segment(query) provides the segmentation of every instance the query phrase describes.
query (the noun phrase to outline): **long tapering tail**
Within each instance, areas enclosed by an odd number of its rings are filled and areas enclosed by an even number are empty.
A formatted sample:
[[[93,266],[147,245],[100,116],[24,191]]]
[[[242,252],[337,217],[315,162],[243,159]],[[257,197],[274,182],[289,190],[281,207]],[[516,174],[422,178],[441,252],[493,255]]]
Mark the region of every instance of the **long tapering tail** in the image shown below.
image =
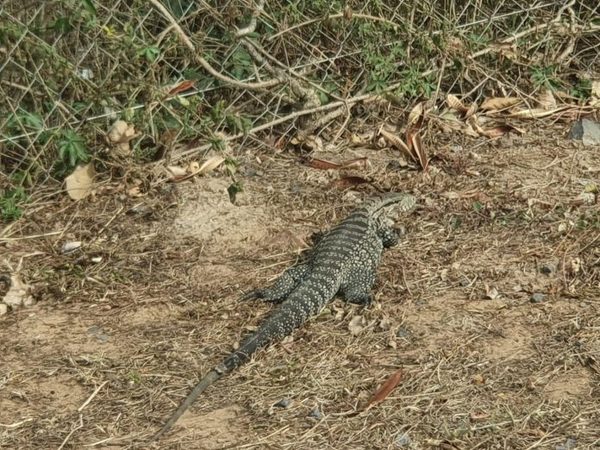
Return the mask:
[[[310,317],[316,314],[324,303],[317,293],[311,288],[301,287],[290,295],[286,301],[266,319],[257,331],[247,337],[236,351],[232,353],[218,366],[203,377],[168,420],[158,433],[153,436],[153,440],[158,439],[172,427],[204,390],[224,375],[234,370],[249,360],[256,351],[274,342],[278,342],[292,333],[294,329],[298,328]],[[331,297],[335,293],[333,287]]]
[[[160,431],[153,436],[153,440],[157,440],[159,438],[170,429],[193,403],[202,392],[208,387],[220,378],[223,374],[214,369],[205,376],[202,379],[194,388],[192,392],[188,395],[179,407],[173,414],[161,429]]]

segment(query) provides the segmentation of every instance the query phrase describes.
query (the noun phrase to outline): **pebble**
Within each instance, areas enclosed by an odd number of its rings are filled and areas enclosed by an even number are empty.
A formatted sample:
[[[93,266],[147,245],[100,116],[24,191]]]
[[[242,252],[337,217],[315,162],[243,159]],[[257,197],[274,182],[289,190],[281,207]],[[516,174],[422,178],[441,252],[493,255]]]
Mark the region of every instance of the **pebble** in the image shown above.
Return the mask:
[[[574,123],[569,134],[569,137],[574,140],[581,140],[584,145],[589,146],[600,145],[600,124],[594,121],[585,118],[579,120]]]
[[[283,399],[282,399],[273,405],[275,407],[279,408],[283,408],[285,409],[290,407],[292,403],[292,400],[287,398]]]
[[[7,314],[8,310],[8,305],[4,304],[5,303],[0,303],[0,316]]]
[[[401,435],[396,438],[395,442],[396,446],[401,447],[408,447],[410,446],[412,441],[411,440],[407,433],[402,433]]]
[[[321,411],[320,411],[319,407],[316,407],[312,409],[309,414],[309,417],[314,418],[318,420],[320,420],[322,417],[323,416]]]
[[[534,293],[530,298],[530,302],[533,303],[540,303],[546,300],[546,295],[542,293]]]

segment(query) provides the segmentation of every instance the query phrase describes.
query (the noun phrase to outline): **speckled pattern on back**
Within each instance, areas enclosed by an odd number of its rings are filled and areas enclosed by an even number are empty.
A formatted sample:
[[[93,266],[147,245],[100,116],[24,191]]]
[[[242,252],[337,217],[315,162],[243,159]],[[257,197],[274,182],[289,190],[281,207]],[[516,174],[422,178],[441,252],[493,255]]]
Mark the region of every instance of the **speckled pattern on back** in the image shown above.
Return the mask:
[[[246,298],[258,298],[280,304],[276,310],[262,323],[258,330],[248,336],[236,350],[199,382],[157,435],[155,439],[168,430],[207,387],[223,375],[233,370],[250,359],[257,350],[286,337],[312,317],[316,315],[339,293],[349,302],[367,305],[372,301],[371,292],[376,276],[376,271],[384,248],[396,245],[398,238],[391,226],[395,212],[408,212],[416,205],[415,197],[407,194],[391,193],[367,200],[340,223],[322,235],[305,260],[291,267],[275,281],[271,287],[251,292]]]

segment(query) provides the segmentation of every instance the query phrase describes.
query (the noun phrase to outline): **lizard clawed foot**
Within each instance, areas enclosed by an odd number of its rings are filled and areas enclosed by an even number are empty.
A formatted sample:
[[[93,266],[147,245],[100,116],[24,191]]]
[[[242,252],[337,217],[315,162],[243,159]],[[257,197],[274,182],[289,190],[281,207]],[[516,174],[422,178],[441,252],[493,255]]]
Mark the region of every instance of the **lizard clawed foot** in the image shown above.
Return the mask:
[[[255,289],[255,290],[250,291],[243,295],[240,299],[240,300],[245,301],[249,300],[262,299],[264,296],[263,290],[259,289]]]

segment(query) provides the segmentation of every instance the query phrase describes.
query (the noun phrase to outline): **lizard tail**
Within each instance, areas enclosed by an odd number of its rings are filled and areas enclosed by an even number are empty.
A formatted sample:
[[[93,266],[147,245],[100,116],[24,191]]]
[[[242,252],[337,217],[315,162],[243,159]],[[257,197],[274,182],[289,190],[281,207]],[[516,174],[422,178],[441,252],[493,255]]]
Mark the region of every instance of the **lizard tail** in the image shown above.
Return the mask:
[[[169,419],[161,429],[161,430],[154,435],[153,440],[155,440],[159,438],[173,426],[183,414],[194,402],[201,393],[208,387],[220,378],[224,374],[217,369],[213,369],[195,386],[193,390],[186,398],[175,412]]]

